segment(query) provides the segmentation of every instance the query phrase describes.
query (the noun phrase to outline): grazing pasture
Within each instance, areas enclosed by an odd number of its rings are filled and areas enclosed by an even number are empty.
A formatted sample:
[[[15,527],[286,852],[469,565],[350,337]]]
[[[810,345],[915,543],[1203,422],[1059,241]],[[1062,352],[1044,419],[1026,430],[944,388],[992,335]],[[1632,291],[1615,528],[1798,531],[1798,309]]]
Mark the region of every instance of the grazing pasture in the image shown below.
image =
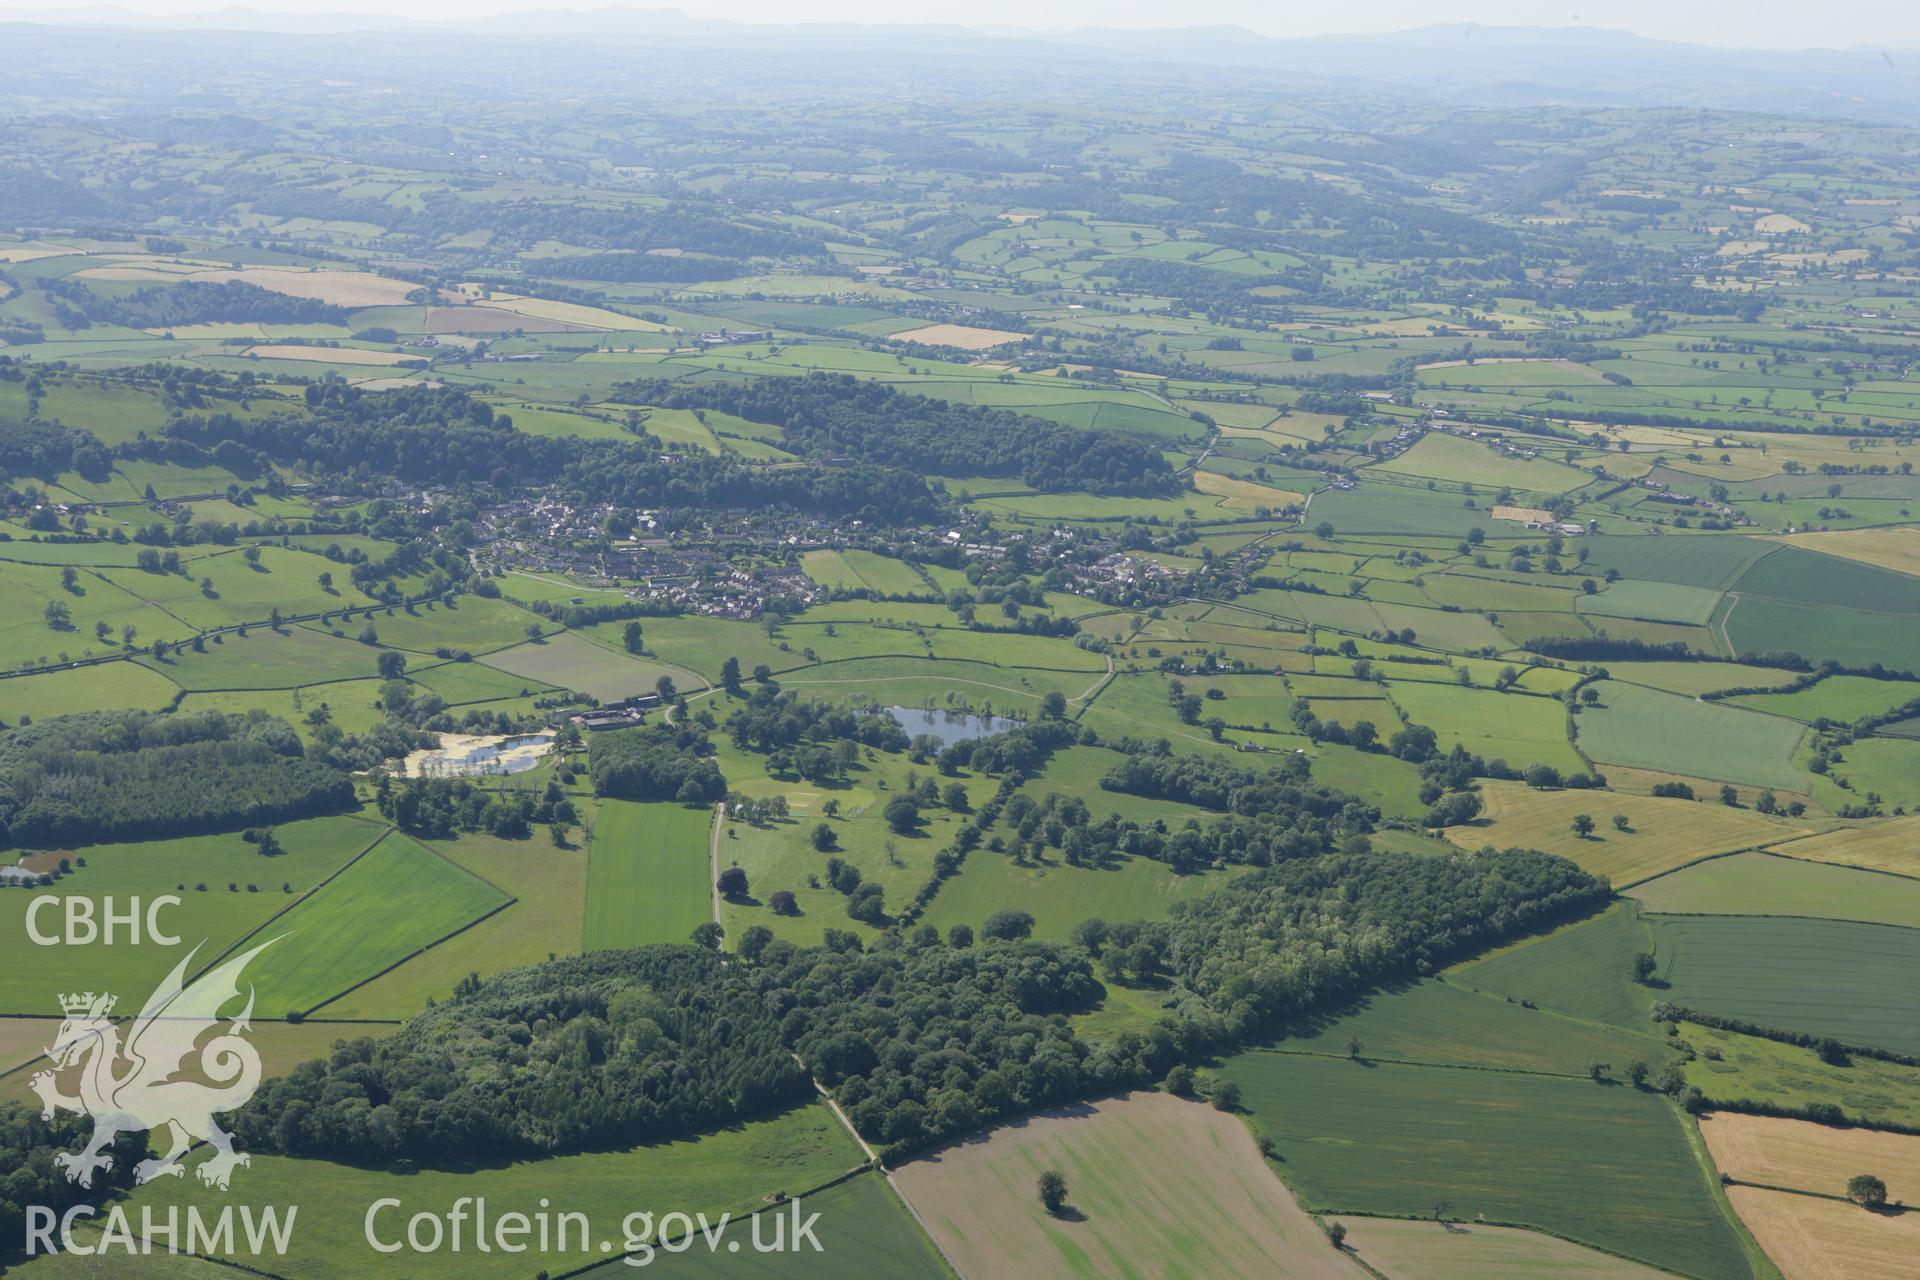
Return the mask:
[[[1807,779],[1791,762],[1793,751],[1806,730],[1794,721],[1703,702],[1612,680],[1597,683],[1601,704],[1581,712],[1576,721],[1579,745],[1597,761],[1662,772],[1799,791],[1807,787]]]
[[[486,664],[540,685],[563,687],[603,701],[619,701],[639,694],[653,694],[659,677],[670,676],[681,693],[696,692],[705,681],[683,669],[616,651],[570,631],[547,636],[540,641],[521,644],[489,654]]]
[[[1850,675],[1831,675],[1807,688],[1788,692],[1743,695],[1725,700],[1728,704],[1808,722],[1824,719],[1845,723],[1883,714],[1910,701],[1920,701],[1920,682],[1882,680]]]
[[[1669,985],[1661,997],[1678,1005],[1762,1025],[1907,1053],[1920,1053],[1920,985],[1904,979],[1920,969],[1920,929],[1799,918],[1650,916],[1663,980]]]
[[[105,710],[118,708],[158,711],[169,707],[180,694],[180,688],[163,674],[133,662],[118,661],[78,668],[0,679],[0,721],[11,723],[23,714],[38,719],[69,713],[77,709]]]
[[[609,800],[602,803],[589,848],[583,945],[586,950],[614,949],[656,943],[684,943],[695,926],[712,918],[710,860],[711,810],[674,804]]]
[[[1736,652],[1744,657],[1789,650],[1813,661],[1832,660],[1846,666],[1867,667],[1878,664],[1892,671],[1920,673],[1920,633],[1913,615],[1869,612],[1830,605],[1789,602],[1756,595],[1742,595],[1719,624]]]
[[[1180,876],[1159,861],[1129,856],[1110,869],[1071,866],[1049,850],[1050,861],[1022,867],[1003,855],[976,849],[956,876],[944,884],[922,921],[944,930],[961,922],[977,929],[994,911],[1009,907],[1026,911],[1034,917],[1033,937],[1065,942],[1077,923],[1094,916],[1112,922],[1164,919],[1173,903],[1218,890],[1232,879],[1233,872],[1214,872]]]
[[[1436,728],[1443,750],[1457,743],[1489,760],[1500,757],[1516,768],[1541,762],[1567,772],[1583,771],[1584,764],[1567,740],[1565,706],[1555,699],[1438,683],[1401,681],[1392,684],[1391,695],[1410,721]],[[1376,720],[1389,732],[1396,726]]]
[[[1687,1083],[1700,1089],[1708,1101],[1732,1106],[1748,1102],[1796,1111],[1812,1102],[1828,1102],[1840,1107],[1850,1122],[1920,1130],[1920,1068],[1862,1055],[1853,1055],[1845,1065],[1828,1064],[1811,1048],[1688,1022],[1681,1025],[1681,1038],[1695,1049],[1697,1056],[1682,1065]]]
[[[1237,1118],[1167,1094],[1138,1093],[1029,1116],[930,1152],[895,1169],[894,1181],[968,1280],[1021,1280],[1038,1274],[1092,1278],[1136,1273],[1144,1258],[1177,1258],[1181,1274],[1196,1276],[1260,1275],[1282,1280],[1364,1280],[1365,1271],[1327,1246],[1322,1233],[1265,1164],[1246,1129]],[[1065,1175],[1072,1215],[1049,1216],[1035,1198],[1035,1179],[1048,1168]]]
[[[1703,625],[1708,622],[1721,599],[1721,593],[1713,589],[1649,580],[1623,580],[1609,585],[1596,595],[1580,597],[1579,606],[1581,613],[1602,618],[1621,618]],[[1605,631],[1607,623],[1602,621],[1597,624]]]
[[[188,691],[255,689],[288,689],[305,685],[376,676],[378,648],[344,637],[337,637],[301,625],[275,631],[263,626],[250,628],[244,636],[232,631],[208,639],[202,652],[180,648],[162,662],[145,655],[134,660],[158,672]]]
[[[1779,548],[1769,541],[1731,534],[1669,535],[1658,537],[1604,535],[1582,539],[1579,544],[1588,552],[1587,569],[1596,576],[1607,569],[1616,569],[1626,579],[1644,579],[1716,590],[1729,588],[1753,563]]]
[[[1229,1058],[1222,1073],[1238,1084],[1255,1128],[1275,1143],[1301,1201],[1324,1213],[1365,1212],[1408,1217],[1432,1216],[1435,1196],[1447,1199],[1447,1216],[1528,1226],[1707,1280],[1744,1280],[1749,1274],[1739,1241],[1720,1215],[1704,1170],[1689,1147],[1681,1115],[1658,1094],[1578,1079],[1254,1052]]]

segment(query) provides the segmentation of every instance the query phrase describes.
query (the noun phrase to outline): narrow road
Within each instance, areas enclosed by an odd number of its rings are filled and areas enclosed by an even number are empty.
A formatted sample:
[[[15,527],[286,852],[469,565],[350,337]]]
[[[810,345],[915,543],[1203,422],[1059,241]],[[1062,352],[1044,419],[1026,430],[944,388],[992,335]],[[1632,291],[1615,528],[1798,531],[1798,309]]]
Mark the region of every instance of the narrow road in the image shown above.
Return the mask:
[[[716,803],[714,820],[710,837],[710,868],[709,875],[713,922],[720,924],[720,893],[718,887],[719,868],[718,864],[722,828],[725,824],[725,801]]]

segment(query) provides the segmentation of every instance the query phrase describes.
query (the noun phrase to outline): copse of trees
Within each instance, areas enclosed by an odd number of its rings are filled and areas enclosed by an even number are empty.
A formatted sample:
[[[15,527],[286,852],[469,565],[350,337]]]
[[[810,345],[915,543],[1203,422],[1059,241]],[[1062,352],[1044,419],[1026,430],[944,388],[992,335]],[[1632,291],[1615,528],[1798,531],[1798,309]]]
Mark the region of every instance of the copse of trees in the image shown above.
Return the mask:
[[[781,428],[783,446],[813,457],[843,457],[920,474],[1016,477],[1037,489],[1162,496],[1177,491],[1178,481],[1163,455],[1149,443],[1119,433],[1078,429],[1010,411],[960,404],[902,392],[882,383],[841,374],[814,373],[800,378],[770,378],[691,385],[666,379],[620,385],[614,392],[621,401],[682,409],[713,410]]]
[[[589,742],[589,770],[597,796],[634,800],[675,800],[689,804],[712,804],[726,798],[726,781],[711,755],[711,746],[704,732],[691,726],[659,724],[596,733]]]
[[[328,764],[307,757],[292,727],[258,709],[239,716],[210,712],[158,716],[140,712],[100,712],[53,718],[0,734],[0,844],[67,846],[119,839],[148,839],[278,823],[351,808],[355,799],[351,777]]]

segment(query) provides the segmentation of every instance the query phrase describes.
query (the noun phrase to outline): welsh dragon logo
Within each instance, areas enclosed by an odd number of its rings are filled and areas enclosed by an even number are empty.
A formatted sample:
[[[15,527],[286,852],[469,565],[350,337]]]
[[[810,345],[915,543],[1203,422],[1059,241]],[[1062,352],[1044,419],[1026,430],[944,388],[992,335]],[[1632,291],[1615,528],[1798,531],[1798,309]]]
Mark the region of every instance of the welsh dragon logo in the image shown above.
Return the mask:
[[[134,1169],[136,1183],[184,1173],[182,1159],[197,1142],[206,1141],[215,1153],[195,1171],[204,1184],[226,1190],[233,1170],[250,1162],[213,1118],[244,1105],[261,1083],[261,1063],[256,1049],[247,1039],[255,996],[249,984],[244,1009],[203,1046],[200,1038],[221,1023],[220,1011],[239,998],[238,975],[272,939],[225,962],[187,986],[183,980],[197,947],[184,958],[148,999],[122,1040],[111,1014],[118,997],[90,992],[60,997],[64,1017],[54,1044],[45,1053],[55,1066],[34,1075],[30,1085],[42,1100],[44,1120],[60,1109],[92,1117],[97,1127],[80,1153],[61,1152],[54,1159],[72,1182],[90,1188],[95,1171],[111,1168],[112,1156],[102,1153],[120,1132],[170,1130],[171,1148],[162,1156],[141,1161]],[[77,1095],[61,1093],[60,1076],[77,1071]],[[195,1064],[207,1081],[179,1077]]]

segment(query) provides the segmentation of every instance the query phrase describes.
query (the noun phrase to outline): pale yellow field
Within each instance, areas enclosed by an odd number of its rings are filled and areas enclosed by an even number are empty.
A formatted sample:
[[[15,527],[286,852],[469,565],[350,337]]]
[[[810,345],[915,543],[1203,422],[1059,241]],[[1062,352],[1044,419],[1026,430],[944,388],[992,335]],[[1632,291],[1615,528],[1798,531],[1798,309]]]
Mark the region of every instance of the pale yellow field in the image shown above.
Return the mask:
[[[1784,234],[1810,231],[1811,227],[1807,223],[1787,214],[1773,213],[1757,218],[1753,226],[1756,232],[1768,234]]]
[[[1219,496],[1224,500],[1218,505],[1228,508],[1252,511],[1255,507],[1264,506],[1276,511],[1290,504],[1299,504],[1305,501],[1304,494],[1273,488],[1253,482],[1205,471],[1196,471],[1193,475],[1194,486],[1199,492]]]
[[[1491,511],[1492,518],[1499,520],[1546,523],[1553,521],[1552,513],[1542,509],[1500,505],[1495,505]]]
[[[1445,834],[1461,847],[1526,847],[1567,856],[1588,871],[1608,878],[1617,887],[1635,883],[1705,856],[1753,847],[1792,836],[1796,829],[1786,822],[1712,803],[1598,791],[1537,791],[1519,782],[1489,781],[1482,783],[1483,817],[1472,825],[1447,828]],[[1575,814],[1588,813],[1598,825],[1592,837],[1582,840],[1570,830]],[[1630,829],[1622,833],[1611,824],[1613,814],[1627,815]]]
[[[297,345],[261,345],[248,348],[245,355],[268,359],[283,359],[366,366],[391,366],[425,358],[417,355],[349,348],[307,346]]]
[[[1433,1222],[1328,1215],[1348,1227],[1347,1246],[1379,1272],[1396,1280],[1556,1280],[1669,1280],[1669,1273],[1537,1232],[1474,1223],[1441,1225]]]
[[[1770,846],[1770,850],[1787,856],[1920,876],[1920,815],[1910,815],[1860,827],[1840,829]]]
[[[1786,1280],[1862,1280],[1913,1275],[1915,1258],[1920,1258],[1920,1212],[1873,1214],[1846,1202],[1742,1186],[1727,1187],[1728,1198],[1742,1221]]]
[[[496,293],[488,305],[517,315],[598,329],[627,331],[665,332],[667,326],[596,307],[572,303],[507,294]]]
[[[983,350],[1008,343],[1023,341],[1028,335],[1016,332],[953,324],[935,324],[889,335],[891,340],[932,345],[946,345],[968,350]]]
[[[1847,1181],[1856,1174],[1871,1173],[1885,1181],[1891,1202],[1920,1198],[1920,1136],[1856,1128],[1834,1128],[1809,1121],[1721,1112],[1701,1119],[1700,1130],[1718,1169],[1736,1180],[1830,1195],[1844,1195]]]
[[[223,283],[237,280],[290,296],[315,299],[335,306],[362,307],[405,304],[408,293],[420,286],[364,272],[255,267],[232,269],[206,269],[197,265],[151,262],[139,265],[118,265],[87,268],[75,274],[81,278],[128,282],[179,282]]]
[[[1893,526],[1774,537],[1768,540],[1801,547],[1883,568],[1920,576],[1920,526]]]
[[[1276,1280],[1367,1280],[1365,1270],[1329,1246],[1321,1230],[1265,1164],[1244,1124],[1236,1117],[1161,1093],[1138,1093],[1027,1117],[938,1149],[893,1171],[895,1183],[967,1280],[1024,1280],[1034,1276],[1174,1274],[1140,1269],[1146,1259],[1165,1258],[1169,1240],[1179,1240],[1179,1274],[1194,1276],[1261,1276]],[[1046,1168],[1063,1173],[1076,1217],[1051,1217],[1036,1200],[1035,1179]]]

